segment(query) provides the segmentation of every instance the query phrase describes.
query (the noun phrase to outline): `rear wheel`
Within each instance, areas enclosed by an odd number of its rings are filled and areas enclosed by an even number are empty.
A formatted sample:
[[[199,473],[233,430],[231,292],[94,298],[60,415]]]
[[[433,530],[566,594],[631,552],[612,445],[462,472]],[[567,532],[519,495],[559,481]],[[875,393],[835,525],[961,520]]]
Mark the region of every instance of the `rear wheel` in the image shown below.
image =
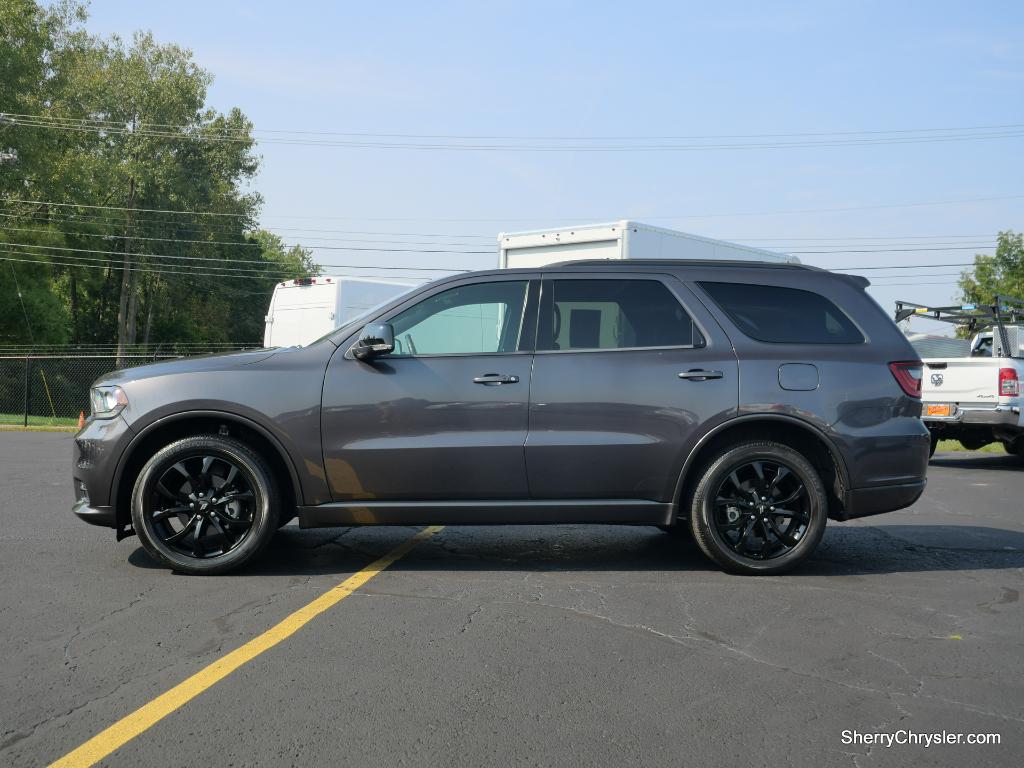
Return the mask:
[[[1013,441],[1003,441],[1003,446],[1008,454],[1015,455],[1021,458],[1024,458],[1024,436],[1022,436]]]
[[[203,435],[178,440],[157,452],[144,466],[137,479],[132,498],[132,524],[148,554],[177,571],[192,574],[218,574],[237,568],[258,555],[266,546],[278,526],[279,498],[273,474],[261,457],[245,444],[230,437]]]
[[[704,553],[727,571],[743,574],[778,574],[793,568],[813,553],[823,534],[827,516],[827,495],[817,471],[802,454],[783,444],[767,441],[758,441],[737,445],[724,450],[711,460],[692,498],[690,519],[694,538]]]
[[[934,431],[930,433],[930,447],[929,458],[933,457],[936,451],[937,446],[940,438],[938,433]]]

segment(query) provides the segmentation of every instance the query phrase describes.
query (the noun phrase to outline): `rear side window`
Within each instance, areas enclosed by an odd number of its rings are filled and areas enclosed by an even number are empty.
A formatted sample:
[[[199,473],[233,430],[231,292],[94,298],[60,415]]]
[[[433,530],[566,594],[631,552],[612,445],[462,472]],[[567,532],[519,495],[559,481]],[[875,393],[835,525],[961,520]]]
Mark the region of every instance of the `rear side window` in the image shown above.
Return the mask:
[[[856,344],[864,342],[864,337],[846,314],[827,298],[814,292],[784,287],[740,283],[700,282],[701,286],[744,334],[758,341],[774,343],[839,344]]]
[[[703,339],[689,316],[672,293],[660,281],[633,279],[612,280],[557,279],[544,282],[539,330],[538,348],[544,350],[592,350],[703,345]]]

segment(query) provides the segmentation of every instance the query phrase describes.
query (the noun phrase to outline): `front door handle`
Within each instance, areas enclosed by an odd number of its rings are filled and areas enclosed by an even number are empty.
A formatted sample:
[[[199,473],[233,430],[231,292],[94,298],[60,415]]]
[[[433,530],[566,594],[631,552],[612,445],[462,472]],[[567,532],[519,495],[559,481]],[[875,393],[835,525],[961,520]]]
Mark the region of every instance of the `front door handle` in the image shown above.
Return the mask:
[[[507,375],[491,373],[474,377],[473,382],[478,384],[489,385],[496,385],[518,383],[520,378],[515,375]]]
[[[711,379],[721,379],[724,375],[722,371],[717,370],[691,369],[687,371],[678,373],[678,378],[683,379],[697,381],[703,381]]]

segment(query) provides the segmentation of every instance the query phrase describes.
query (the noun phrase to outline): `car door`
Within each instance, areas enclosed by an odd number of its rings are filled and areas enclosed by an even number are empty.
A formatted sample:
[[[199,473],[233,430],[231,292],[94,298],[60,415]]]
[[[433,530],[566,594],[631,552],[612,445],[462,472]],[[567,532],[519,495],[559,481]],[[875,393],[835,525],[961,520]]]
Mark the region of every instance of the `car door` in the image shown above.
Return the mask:
[[[327,368],[322,401],[322,436],[326,477],[335,501],[382,500],[512,499],[528,497],[524,451],[528,421],[528,403],[539,281],[521,273],[449,282],[396,308],[376,321],[390,323],[394,330],[395,352],[365,361],[355,360],[347,347],[339,349]]]
[[[684,458],[706,430],[736,413],[738,398],[738,364],[727,336],[699,300],[675,277],[653,273],[546,273],[541,288],[537,346],[531,385],[530,430],[525,451],[531,497],[538,499],[571,498],[637,499],[671,501]]]

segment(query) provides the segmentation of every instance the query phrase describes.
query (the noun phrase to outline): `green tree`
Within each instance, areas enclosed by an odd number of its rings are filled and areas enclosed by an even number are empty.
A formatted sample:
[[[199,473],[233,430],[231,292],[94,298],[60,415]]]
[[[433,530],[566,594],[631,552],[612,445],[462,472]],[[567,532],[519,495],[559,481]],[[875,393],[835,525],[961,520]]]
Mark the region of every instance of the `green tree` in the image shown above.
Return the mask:
[[[963,272],[959,282],[963,301],[971,303],[991,303],[995,295],[1003,295],[1024,298],[1024,234],[1006,230],[998,233],[996,252],[993,256],[979,254],[975,256],[973,269]]]
[[[0,0],[0,110],[9,118],[0,122],[0,151],[8,147],[17,151],[17,161],[0,165],[0,259],[18,259],[0,263],[0,340],[29,342],[24,313],[13,312],[14,278],[18,277],[37,342],[116,343],[120,355],[136,344],[193,342],[250,343],[260,340],[266,303],[277,280],[316,273],[308,250],[286,247],[277,236],[256,230],[261,197],[245,190],[258,168],[251,123],[238,108],[221,114],[205,106],[211,75],[196,64],[190,51],[138,32],[128,44],[119,38],[99,39],[84,32],[84,6],[69,0],[48,7],[25,0]]]

